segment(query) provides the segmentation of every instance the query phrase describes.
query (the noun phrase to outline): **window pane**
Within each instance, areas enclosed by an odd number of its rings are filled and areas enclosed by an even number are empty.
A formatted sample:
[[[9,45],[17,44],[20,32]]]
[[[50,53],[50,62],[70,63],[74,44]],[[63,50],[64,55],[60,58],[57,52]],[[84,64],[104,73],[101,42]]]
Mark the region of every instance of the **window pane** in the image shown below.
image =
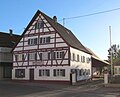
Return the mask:
[[[56,69],[54,69],[53,72],[53,76],[56,76]]]
[[[46,37],[46,43],[50,43],[50,37]]]
[[[41,36],[40,41],[40,45],[42,42],[43,38]]]
[[[42,76],[41,71],[40,69],[39,72],[39,76]]]
[[[48,53],[48,60],[50,60],[50,55],[51,55],[49,51]]]
[[[34,41],[34,45],[38,44],[37,43],[37,38],[35,38]]]

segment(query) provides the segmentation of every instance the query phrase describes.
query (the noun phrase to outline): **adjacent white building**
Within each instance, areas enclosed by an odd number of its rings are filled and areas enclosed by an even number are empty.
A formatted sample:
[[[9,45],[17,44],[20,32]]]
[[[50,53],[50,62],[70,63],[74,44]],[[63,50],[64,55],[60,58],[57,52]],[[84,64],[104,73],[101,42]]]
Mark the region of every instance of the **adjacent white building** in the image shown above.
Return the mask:
[[[26,81],[28,80],[35,81],[64,82],[70,82],[74,79],[76,80],[74,81],[79,81],[91,79],[91,67],[92,69],[91,60],[91,54],[80,42],[69,29],[66,28],[57,22],[57,18],[54,15],[53,19],[38,10],[32,19],[23,33],[21,38],[13,50],[13,60],[12,79],[15,80],[22,80]]]

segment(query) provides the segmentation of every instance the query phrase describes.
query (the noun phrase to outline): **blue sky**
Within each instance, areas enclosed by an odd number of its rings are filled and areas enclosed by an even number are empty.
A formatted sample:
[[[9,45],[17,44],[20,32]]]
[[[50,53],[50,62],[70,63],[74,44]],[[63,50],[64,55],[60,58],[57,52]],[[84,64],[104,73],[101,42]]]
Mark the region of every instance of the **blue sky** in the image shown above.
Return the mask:
[[[120,0],[73,0],[26,0],[1,0],[0,5],[0,31],[3,32],[8,32],[10,28],[11,30],[12,28],[15,34],[19,34],[21,35],[24,29],[28,24],[38,9],[46,14],[51,17],[53,17],[55,15],[57,16],[58,20],[63,20],[61,19],[66,18],[84,15],[98,12],[105,11],[113,9],[120,8]],[[65,27],[69,28],[75,35],[80,41],[81,43],[89,48],[96,53],[99,57],[103,59],[107,59],[108,51],[106,50],[108,50],[110,46],[109,37],[109,26],[113,27],[112,28],[112,44],[120,44],[120,10],[115,10],[117,11],[114,11],[102,14],[99,14],[91,16],[72,19],[65,19]],[[62,24],[63,22],[61,21],[57,21]]]

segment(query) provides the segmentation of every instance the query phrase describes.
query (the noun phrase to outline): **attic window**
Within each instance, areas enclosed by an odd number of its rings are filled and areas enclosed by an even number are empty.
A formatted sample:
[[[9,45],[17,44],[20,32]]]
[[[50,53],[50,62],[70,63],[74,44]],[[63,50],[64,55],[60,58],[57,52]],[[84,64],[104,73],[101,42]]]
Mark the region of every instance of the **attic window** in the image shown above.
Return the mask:
[[[44,27],[44,22],[43,21],[39,21],[35,23],[35,29],[40,29]]]

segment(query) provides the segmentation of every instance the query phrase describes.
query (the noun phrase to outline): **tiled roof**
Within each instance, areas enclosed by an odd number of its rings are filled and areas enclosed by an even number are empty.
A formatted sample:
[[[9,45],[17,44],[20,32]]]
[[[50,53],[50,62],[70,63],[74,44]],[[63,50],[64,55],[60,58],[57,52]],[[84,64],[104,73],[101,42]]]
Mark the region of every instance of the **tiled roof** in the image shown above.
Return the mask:
[[[97,65],[100,66],[101,65],[101,66],[106,66],[106,65],[109,65],[109,63],[108,62],[101,59],[92,50],[86,47],[86,48],[92,54],[92,58],[94,62],[92,63],[93,66],[97,66]],[[96,62],[95,60],[97,60]],[[95,62],[95,63],[94,63]],[[97,63],[96,63],[97,62]]]
[[[17,43],[20,38],[20,36],[18,35],[13,34],[11,35],[8,33],[0,32],[0,47],[8,47],[13,48],[16,43]]]
[[[91,54],[81,43],[70,30],[66,28],[57,22],[56,22],[51,18],[45,14],[38,10],[28,25],[24,31],[22,35],[23,36],[29,28],[33,22],[34,22],[37,17],[37,15],[38,17],[40,13],[44,16],[46,20],[50,23],[57,32],[61,35],[68,45],[72,47],[85,52]]]
[[[90,53],[82,44],[75,36],[71,31],[63,26],[57,22],[56,22],[51,18],[43,13],[42,13],[44,16],[49,22],[57,31],[64,39],[70,46],[85,52],[88,53]],[[38,12],[39,12],[39,11],[38,10]]]

